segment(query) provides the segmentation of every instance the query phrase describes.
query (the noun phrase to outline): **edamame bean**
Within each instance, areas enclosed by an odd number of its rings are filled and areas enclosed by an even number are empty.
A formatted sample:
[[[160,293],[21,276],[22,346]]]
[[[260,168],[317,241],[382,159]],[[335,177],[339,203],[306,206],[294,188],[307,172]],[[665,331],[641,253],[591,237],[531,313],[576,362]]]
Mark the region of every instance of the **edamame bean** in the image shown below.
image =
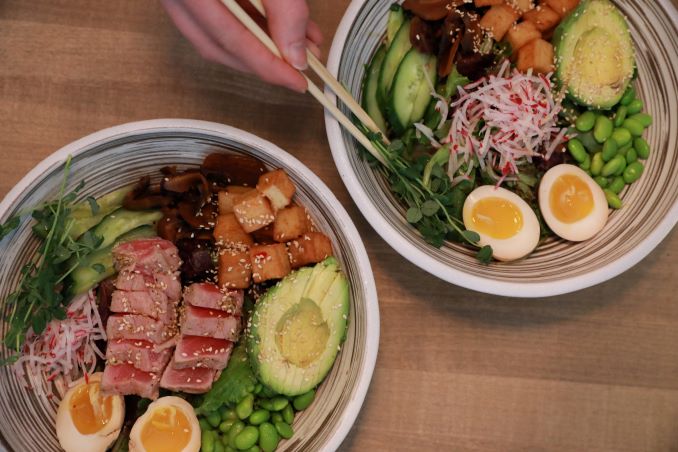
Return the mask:
[[[208,431],[212,429],[212,428],[207,419],[201,417],[199,420],[199,424],[201,431]]]
[[[638,137],[643,134],[644,128],[639,122],[631,118],[629,118],[624,121],[623,128],[629,130],[634,137]]]
[[[605,116],[601,115],[596,118],[595,125],[593,131],[593,135],[596,141],[601,144],[605,142],[612,135],[614,127],[612,121]]]
[[[293,431],[292,427],[288,424],[284,422],[275,422],[275,427],[278,433],[282,438],[287,439],[291,438],[292,437],[294,432]]]
[[[267,422],[259,425],[259,445],[264,452],[272,452],[277,448],[280,438],[276,429],[272,424]]]
[[[608,186],[609,182],[608,178],[601,176],[596,176],[595,178],[594,176],[594,180],[601,188],[605,188]]]
[[[207,415],[207,420],[210,425],[214,428],[216,428],[220,425],[221,421],[221,416],[219,412],[212,412]]]
[[[623,178],[626,183],[630,184],[637,181],[642,175],[644,171],[644,165],[639,162],[634,162],[629,165],[625,170],[623,174]]]
[[[617,111],[614,118],[614,126],[616,127],[620,127],[623,123],[627,116],[627,107],[623,106],[620,106],[617,110]]]
[[[626,162],[623,156],[618,155],[611,160],[605,164],[601,171],[601,175],[604,177],[608,177],[614,175],[618,171],[621,166],[626,167]]]
[[[259,399],[258,402],[258,404],[260,407],[270,411],[275,411],[273,408],[273,403],[268,399]]]
[[[277,412],[275,412],[271,414],[271,421],[274,425],[277,422],[283,422],[283,418],[281,413]]]
[[[251,415],[253,410],[253,406],[254,398],[251,394],[248,394],[243,400],[239,402],[235,409],[236,412],[239,419],[245,419]]]
[[[641,112],[642,111],[644,106],[643,102],[639,99],[635,99],[627,106],[628,114],[629,115],[634,115]]]
[[[622,158],[622,163],[614,174],[614,176],[621,176],[627,165],[626,159],[625,156],[622,155],[618,156]]]
[[[233,419],[233,420],[237,419],[237,414],[235,411],[235,409],[225,406],[220,409],[220,412],[222,421],[230,420]]]
[[[578,134],[577,138],[584,146],[589,152],[593,152],[597,151],[600,147],[600,145],[595,139],[592,132],[586,132],[588,133]]]
[[[236,448],[235,443],[235,439],[245,427],[245,424],[241,421],[236,421],[231,428],[228,433],[228,445],[233,448]]]
[[[588,154],[586,154],[586,158],[585,158],[584,162],[580,163],[579,166],[579,167],[585,171],[590,171],[591,163],[591,156]]]
[[[599,176],[605,163],[601,152],[599,152],[595,154],[591,160],[591,163],[590,170],[593,176]]]
[[[619,209],[622,207],[622,203],[618,195],[606,189],[604,191],[609,207],[613,208],[614,209]]]
[[[618,155],[620,155],[626,157],[627,154],[629,150],[633,147],[633,143],[628,143],[628,144],[622,147],[618,150]]]
[[[246,450],[250,448],[256,444],[259,439],[259,428],[252,426],[247,426],[236,436],[234,441],[235,447],[239,450]]]
[[[283,419],[287,424],[292,425],[294,420],[294,412],[293,408],[291,404],[288,404],[281,412]]]
[[[618,128],[613,131],[612,135],[612,139],[616,142],[618,147],[622,147],[631,142],[632,138],[630,131],[624,128]]]
[[[263,387],[262,384],[258,383],[255,386],[253,393],[259,395]]]
[[[629,119],[633,119],[637,121],[646,128],[653,124],[653,119],[651,115],[646,113],[639,113],[634,115]]]
[[[633,148],[630,148],[626,154],[625,159],[626,157],[627,166],[637,161],[638,159],[637,151]]]
[[[289,404],[289,400],[284,397],[280,396],[272,399],[271,398],[271,402],[273,409],[273,411],[279,411]]]
[[[633,146],[637,153],[640,158],[645,160],[649,157],[650,153],[650,148],[648,142],[644,138],[640,137],[633,140]]]
[[[261,450],[259,446],[258,445],[254,445],[249,449],[245,452],[261,452]]]
[[[225,452],[236,452],[236,449],[231,447],[227,445],[225,447]]]
[[[603,144],[603,149],[601,154],[603,162],[607,162],[613,159],[617,155],[618,151],[618,145],[614,139],[609,139]]]
[[[224,446],[220,441],[216,440],[215,439],[214,448],[214,452],[225,452],[225,450]]]
[[[622,176],[616,176],[606,188],[616,194],[619,194],[624,188],[626,184]]]
[[[578,117],[575,123],[575,126],[578,131],[583,133],[592,130],[595,124],[596,118],[596,114],[591,111],[586,111]]]
[[[622,97],[619,103],[623,106],[628,106],[635,98],[635,90],[633,86],[629,86]]]
[[[270,412],[264,409],[260,409],[253,412],[248,419],[250,424],[254,425],[258,425],[269,420],[270,418]]]
[[[302,411],[306,409],[313,401],[315,397],[315,391],[313,390],[308,391],[308,392],[298,396],[293,400],[293,406],[296,411]]]
[[[261,396],[267,398],[271,398],[276,396],[279,395],[265,385],[261,385],[263,386],[261,392],[260,391]]]
[[[579,163],[583,163],[588,155],[582,143],[578,139],[574,138],[574,139],[570,140],[567,144],[568,149],[573,158]]]
[[[219,425],[219,430],[223,433],[227,433],[235,422],[238,420],[236,419],[228,419],[224,421]]]
[[[201,437],[201,452],[214,452],[215,446],[215,437],[213,431],[203,431]]]

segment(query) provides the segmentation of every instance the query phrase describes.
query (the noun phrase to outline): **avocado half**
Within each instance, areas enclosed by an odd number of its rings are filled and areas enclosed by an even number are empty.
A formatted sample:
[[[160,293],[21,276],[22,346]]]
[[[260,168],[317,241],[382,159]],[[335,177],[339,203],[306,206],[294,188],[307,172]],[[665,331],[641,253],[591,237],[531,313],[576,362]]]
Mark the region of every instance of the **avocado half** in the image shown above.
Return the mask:
[[[556,56],[556,76],[561,86],[574,101],[582,105],[598,109],[609,109],[618,103],[632,80],[635,69],[635,52],[628,25],[622,13],[608,0],[583,0],[579,5],[556,29],[553,38]]]
[[[247,346],[250,362],[259,380],[275,392],[289,396],[302,394],[317,386],[331,369],[341,344],[345,338],[349,308],[349,283],[340,270],[336,259],[331,257],[312,267],[302,268],[290,274],[267,292],[257,303],[252,314],[247,339]]]

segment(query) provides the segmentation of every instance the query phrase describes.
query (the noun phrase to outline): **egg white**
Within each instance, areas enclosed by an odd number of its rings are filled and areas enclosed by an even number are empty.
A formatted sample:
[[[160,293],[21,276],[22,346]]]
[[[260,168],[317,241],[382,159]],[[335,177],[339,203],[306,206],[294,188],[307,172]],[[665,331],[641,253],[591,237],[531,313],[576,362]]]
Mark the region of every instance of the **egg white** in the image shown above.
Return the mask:
[[[113,396],[112,405],[112,413],[109,422],[97,432],[92,434],[84,434],[80,433],[75,425],[71,416],[69,407],[71,398],[80,386],[87,384],[83,377],[73,384],[64,396],[58,408],[56,419],[56,433],[62,448],[67,452],[104,452],[118,438],[124,419],[124,414],[125,410],[124,399],[122,396]],[[102,374],[103,373],[99,372],[88,376],[89,383],[96,382],[101,382]]]
[[[526,256],[534,250],[538,244],[540,236],[540,228],[538,220],[534,212],[526,202],[516,194],[504,188],[487,185],[478,187],[469,194],[465,201],[463,208],[463,220],[467,230],[473,230],[472,214],[476,203],[483,199],[490,198],[501,198],[513,204],[520,210],[523,220],[523,226],[514,236],[504,239],[498,239],[476,231],[480,237],[480,246],[488,245],[492,247],[494,258],[501,261],[512,261],[520,259]]]
[[[182,398],[174,396],[166,396],[158,399],[149,405],[145,413],[135,421],[130,434],[129,448],[130,452],[156,452],[154,451],[146,451],[141,440],[141,434],[146,422],[150,420],[154,411],[160,408],[168,406],[172,406],[181,411],[187,418],[191,427],[191,435],[188,443],[182,452],[199,452],[201,445],[201,438],[199,422],[192,406]]]
[[[540,210],[545,221],[549,227],[555,234],[564,239],[578,242],[590,239],[602,230],[607,222],[609,213],[608,204],[603,190],[587,173],[577,166],[565,164],[555,166],[546,172],[541,181],[538,194]],[[550,201],[550,195],[553,184],[560,177],[567,174],[575,176],[587,184],[592,193],[593,203],[593,211],[584,218],[574,223],[565,223],[557,219],[551,210]]]

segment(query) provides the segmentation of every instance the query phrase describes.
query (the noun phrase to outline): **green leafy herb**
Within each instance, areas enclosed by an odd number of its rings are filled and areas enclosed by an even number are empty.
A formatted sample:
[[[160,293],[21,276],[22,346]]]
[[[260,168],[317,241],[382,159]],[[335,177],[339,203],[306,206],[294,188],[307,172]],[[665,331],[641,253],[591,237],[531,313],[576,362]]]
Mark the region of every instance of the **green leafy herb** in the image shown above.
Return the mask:
[[[0,226],[0,241],[7,235],[14,230],[20,225],[20,216],[14,216],[6,222]]]

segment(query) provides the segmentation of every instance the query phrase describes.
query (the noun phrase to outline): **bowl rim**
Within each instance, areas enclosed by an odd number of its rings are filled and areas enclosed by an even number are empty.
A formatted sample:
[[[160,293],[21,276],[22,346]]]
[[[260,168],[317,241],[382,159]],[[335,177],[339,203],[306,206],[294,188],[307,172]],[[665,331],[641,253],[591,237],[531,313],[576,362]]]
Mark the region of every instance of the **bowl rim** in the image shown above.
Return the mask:
[[[349,151],[344,144],[341,125],[326,109],[325,120],[327,137],[337,169],[352,198],[365,218],[376,232],[400,255],[423,270],[443,280],[461,287],[488,294],[517,298],[537,298],[557,296],[588,288],[613,278],[628,270],[647,256],[668,235],[678,222],[678,201],[673,205],[667,214],[653,231],[633,249],[619,259],[590,273],[552,282],[517,283],[506,281],[499,281],[477,276],[446,266],[415,246],[390,225],[369,200],[368,194],[352,170],[348,156]],[[339,24],[331,45],[327,67],[332,74],[337,78],[340,61],[348,34],[357,16],[364,4],[372,0],[352,0]],[[678,28],[678,9],[668,0],[657,0],[668,14],[673,24]],[[333,104],[338,104],[336,95],[327,86],[324,91]]]
[[[359,413],[367,393],[375,367],[379,343],[380,329],[380,318],[375,280],[364,244],[357,229],[343,206],[326,184],[298,159],[274,144],[250,133],[234,127],[213,122],[197,120],[168,118],[131,122],[107,128],[90,134],[66,145],[45,158],[24,176],[5,196],[0,205],[0,218],[6,215],[8,210],[14,202],[30,184],[51,168],[62,163],[70,155],[75,155],[97,144],[140,133],[171,131],[178,132],[199,132],[228,138],[277,155],[288,165],[304,176],[312,186],[317,187],[332,209],[353,244],[360,279],[364,285],[366,329],[363,367],[356,382],[354,396],[350,399],[335,428],[323,446],[323,450],[337,450],[353,425]]]

